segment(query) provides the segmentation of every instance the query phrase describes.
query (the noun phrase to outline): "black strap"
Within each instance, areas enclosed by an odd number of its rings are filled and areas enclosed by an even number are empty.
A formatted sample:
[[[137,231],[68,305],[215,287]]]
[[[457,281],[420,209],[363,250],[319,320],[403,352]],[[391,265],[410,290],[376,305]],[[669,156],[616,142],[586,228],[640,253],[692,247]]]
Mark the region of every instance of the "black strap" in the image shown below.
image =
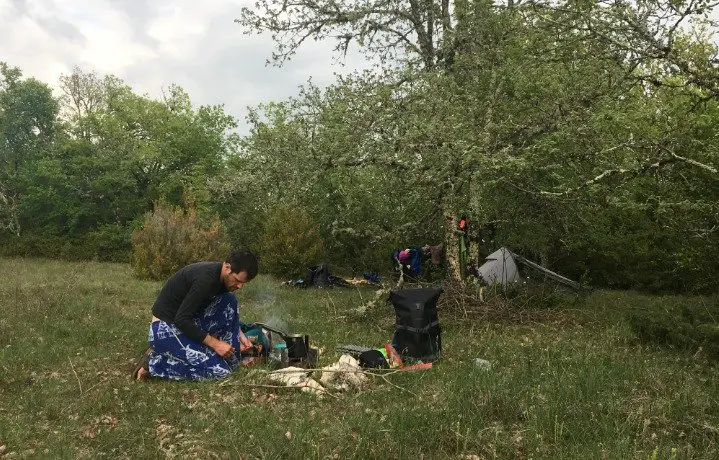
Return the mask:
[[[435,321],[422,328],[417,328],[408,326],[400,325],[396,325],[395,329],[401,329],[417,333],[426,333],[430,330],[429,329],[440,324],[438,320]]]

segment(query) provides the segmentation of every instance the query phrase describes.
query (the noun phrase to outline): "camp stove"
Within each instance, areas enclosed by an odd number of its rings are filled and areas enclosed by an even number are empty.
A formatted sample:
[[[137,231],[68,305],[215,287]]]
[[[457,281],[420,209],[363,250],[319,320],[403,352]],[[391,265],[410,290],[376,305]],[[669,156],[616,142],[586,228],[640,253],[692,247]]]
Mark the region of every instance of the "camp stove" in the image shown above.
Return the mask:
[[[286,367],[291,366],[296,367],[309,368],[314,367],[317,362],[319,353],[318,349],[310,347],[310,342],[309,335],[295,334],[288,334],[278,329],[266,325],[262,323],[254,323],[258,326],[278,336],[283,340],[275,344],[274,335],[270,335],[270,358],[277,363],[279,367]]]

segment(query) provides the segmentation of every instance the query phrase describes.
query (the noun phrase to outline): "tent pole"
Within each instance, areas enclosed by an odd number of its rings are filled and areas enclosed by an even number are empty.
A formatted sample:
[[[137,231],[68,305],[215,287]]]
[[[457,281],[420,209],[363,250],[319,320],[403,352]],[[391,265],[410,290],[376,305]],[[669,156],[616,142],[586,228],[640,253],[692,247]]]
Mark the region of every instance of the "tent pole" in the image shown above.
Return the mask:
[[[510,251],[510,253],[517,261],[537,270],[541,271],[554,280],[569,286],[576,290],[581,289],[581,285],[578,283],[556,273],[517,254]]]

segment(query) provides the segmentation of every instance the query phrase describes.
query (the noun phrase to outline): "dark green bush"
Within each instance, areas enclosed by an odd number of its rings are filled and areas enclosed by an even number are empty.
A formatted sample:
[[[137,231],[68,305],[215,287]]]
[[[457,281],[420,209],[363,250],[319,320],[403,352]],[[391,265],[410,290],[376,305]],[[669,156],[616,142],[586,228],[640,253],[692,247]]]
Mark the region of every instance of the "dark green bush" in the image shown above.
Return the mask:
[[[106,224],[97,229],[86,234],[84,238],[84,244],[85,252],[93,255],[93,258],[103,261],[116,262],[128,262],[130,258],[131,248],[131,233],[129,229],[122,226],[111,224]]]
[[[200,222],[194,209],[185,211],[178,207],[172,207],[163,203],[157,203],[153,213],[147,213],[142,227],[132,233],[132,265],[138,277],[157,280],[166,278],[182,267],[190,263],[203,260],[219,260],[225,257],[229,249],[226,235],[217,219],[207,225]]]
[[[669,346],[692,352],[702,348],[715,358],[719,358],[719,305],[689,306],[678,306],[672,309],[652,310],[645,310],[631,313],[628,319],[631,329],[641,343]]]
[[[262,259],[263,271],[279,277],[297,277],[305,274],[308,267],[322,263],[326,255],[324,243],[317,228],[307,212],[301,208],[293,206],[279,205],[270,215],[265,225],[265,230],[261,242]]]
[[[113,225],[107,225],[83,235],[74,237],[64,235],[42,234],[5,235],[0,240],[0,255],[14,257],[38,257],[62,260],[95,260],[115,262],[128,262],[130,253],[130,229]]]
[[[44,257],[54,259],[63,259],[71,248],[71,241],[66,237],[53,235],[31,234],[23,234],[19,236],[13,235],[4,235],[0,243],[0,252],[3,256],[18,257]]]

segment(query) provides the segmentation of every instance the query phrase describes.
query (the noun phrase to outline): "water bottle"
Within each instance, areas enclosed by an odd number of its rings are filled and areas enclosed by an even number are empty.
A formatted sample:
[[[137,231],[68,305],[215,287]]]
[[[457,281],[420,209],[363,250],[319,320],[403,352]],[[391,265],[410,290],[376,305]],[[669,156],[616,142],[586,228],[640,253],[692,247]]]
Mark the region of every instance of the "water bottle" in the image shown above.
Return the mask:
[[[276,343],[272,348],[270,354],[270,360],[280,366],[286,366],[288,363],[288,353],[287,348],[285,343]]]

